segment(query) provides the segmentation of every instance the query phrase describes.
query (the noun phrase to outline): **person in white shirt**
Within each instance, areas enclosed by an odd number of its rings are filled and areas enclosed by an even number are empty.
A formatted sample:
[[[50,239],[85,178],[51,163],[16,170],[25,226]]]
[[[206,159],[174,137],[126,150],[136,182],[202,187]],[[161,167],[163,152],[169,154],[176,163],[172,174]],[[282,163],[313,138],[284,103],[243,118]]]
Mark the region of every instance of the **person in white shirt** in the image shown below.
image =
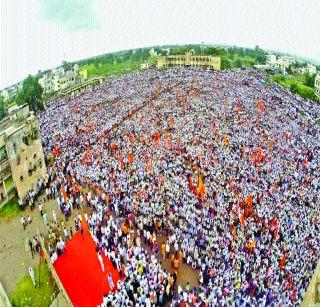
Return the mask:
[[[53,209],[53,220],[57,225],[57,217],[55,212]]]
[[[114,287],[113,279],[111,273],[109,272],[108,271],[107,280],[111,291],[113,291]]]
[[[98,259],[100,263],[103,273],[105,270],[103,259],[100,253],[100,252],[96,255],[98,255]]]

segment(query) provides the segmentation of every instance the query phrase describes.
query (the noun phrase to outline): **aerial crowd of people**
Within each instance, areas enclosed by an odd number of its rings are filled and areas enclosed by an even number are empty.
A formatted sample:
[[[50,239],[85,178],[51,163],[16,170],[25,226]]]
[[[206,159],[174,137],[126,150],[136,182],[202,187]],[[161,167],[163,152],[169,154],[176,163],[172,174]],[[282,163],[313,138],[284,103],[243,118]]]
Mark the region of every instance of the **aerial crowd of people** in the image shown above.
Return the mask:
[[[317,104],[282,90],[262,74],[249,68],[215,72],[192,68],[180,67],[160,70],[151,69],[118,77],[112,77],[105,83],[72,98],[62,98],[52,101],[40,117],[41,137],[46,155],[51,156],[49,168],[50,184],[42,184],[48,198],[56,198],[61,211],[68,218],[72,210],[84,205],[89,206],[91,214],[86,214],[86,221],[97,245],[97,252],[106,254],[124,277],[103,300],[103,306],[146,306],[170,304],[174,306],[187,303],[197,306],[202,304],[227,306],[233,303],[237,306],[289,305],[301,303],[320,255],[319,195],[320,155],[320,108]],[[177,274],[182,263],[189,265],[199,273],[196,287],[179,284]],[[29,192],[27,202],[32,206],[36,193]],[[162,265],[164,259],[171,259],[171,268],[167,269]],[[74,222],[76,230],[80,230],[80,219]],[[55,248],[51,247],[51,255],[56,259]],[[159,245],[159,236],[167,238]],[[64,252],[61,242],[58,254]]]

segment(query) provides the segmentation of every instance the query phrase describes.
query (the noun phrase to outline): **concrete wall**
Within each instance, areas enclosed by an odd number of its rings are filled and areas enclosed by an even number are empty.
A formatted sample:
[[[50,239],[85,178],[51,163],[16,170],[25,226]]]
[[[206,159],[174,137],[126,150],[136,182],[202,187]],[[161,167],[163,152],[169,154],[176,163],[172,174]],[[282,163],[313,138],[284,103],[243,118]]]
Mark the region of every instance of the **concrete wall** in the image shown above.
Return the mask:
[[[38,178],[44,178],[46,174],[46,168],[41,144],[40,139],[34,141],[32,145],[26,147],[20,151],[20,163],[15,165],[11,167],[13,180],[15,184],[19,198],[24,198],[29,189],[34,189],[37,183]],[[30,169],[33,172],[29,172]]]
[[[73,306],[73,305],[67,293],[60,280],[58,275],[55,270],[52,264],[48,253],[45,246],[45,243],[42,238],[38,229],[38,237],[40,242],[41,248],[44,254],[46,261],[47,266],[48,268],[51,273],[54,280],[59,289],[60,293],[62,294],[63,302],[61,305],[62,306],[66,306],[70,307]]]
[[[320,260],[319,260],[313,276],[310,282],[306,292],[304,296],[303,301],[301,305],[301,307],[318,306],[320,307]]]
[[[19,198],[24,198],[29,189],[33,189],[36,185],[38,178],[44,178],[46,174],[46,169],[43,151],[40,138],[40,135],[37,118],[34,117],[18,130],[9,136],[6,142],[7,153],[10,163],[13,181],[14,181]]]
[[[5,292],[1,282],[0,283],[0,306],[3,307],[11,307],[11,304],[6,293]]]

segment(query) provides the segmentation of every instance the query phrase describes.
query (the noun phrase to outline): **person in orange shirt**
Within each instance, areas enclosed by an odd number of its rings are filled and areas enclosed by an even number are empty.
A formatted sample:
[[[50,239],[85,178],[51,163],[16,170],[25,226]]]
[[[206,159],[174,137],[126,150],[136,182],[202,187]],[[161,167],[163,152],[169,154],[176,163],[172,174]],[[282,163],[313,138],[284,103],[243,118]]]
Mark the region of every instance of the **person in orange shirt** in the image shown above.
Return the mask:
[[[173,253],[172,253],[170,257],[171,267],[172,269],[174,267],[174,263],[175,257]]]
[[[182,250],[179,250],[178,255],[178,260],[181,261],[183,260],[183,254]]]
[[[178,258],[175,258],[174,261],[174,269],[177,271],[179,268],[179,262]]]
[[[164,259],[165,259],[165,253],[166,255],[165,248],[165,244],[164,241],[161,245],[161,254]]]

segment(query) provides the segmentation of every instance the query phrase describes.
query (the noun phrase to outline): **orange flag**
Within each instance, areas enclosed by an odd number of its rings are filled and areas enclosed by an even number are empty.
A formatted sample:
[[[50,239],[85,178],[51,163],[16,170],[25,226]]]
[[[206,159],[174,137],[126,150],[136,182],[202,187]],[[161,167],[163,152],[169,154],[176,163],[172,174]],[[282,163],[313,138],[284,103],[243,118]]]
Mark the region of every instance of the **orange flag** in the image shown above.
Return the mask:
[[[248,249],[253,249],[255,247],[256,243],[256,241],[254,240],[250,242],[247,246]]]
[[[198,180],[198,194],[201,198],[203,201],[205,198],[205,188],[202,177],[199,173]]]
[[[285,265],[286,261],[286,257],[285,252],[282,256],[282,258],[280,260],[279,264],[279,268],[282,269]]]
[[[64,188],[62,188],[61,191],[61,193],[65,200],[68,199],[67,193],[66,192]]]
[[[118,148],[116,144],[117,143],[111,142],[110,147],[112,151],[116,150]]]
[[[272,149],[274,145],[274,140],[275,139],[271,138],[269,144],[269,148]]]
[[[228,139],[227,135],[224,135],[224,140],[223,138],[224,144],[226,147],[228,144]]]
[[[258,110],[261,115],[264,111],[264,104],[262,100],[258,100]]]
[[[128,155],[128,162],[130,165],[133,161],[133,157],[132,153],[129,152]]]
[[[245,213],[241,213],[239,219],[242,226],[246,226],[246,222],[244,214]]]
[[[253,203],[253,199],[252,195],[249,195],[247,199],[247,204],[249,208],[252,208]]]

